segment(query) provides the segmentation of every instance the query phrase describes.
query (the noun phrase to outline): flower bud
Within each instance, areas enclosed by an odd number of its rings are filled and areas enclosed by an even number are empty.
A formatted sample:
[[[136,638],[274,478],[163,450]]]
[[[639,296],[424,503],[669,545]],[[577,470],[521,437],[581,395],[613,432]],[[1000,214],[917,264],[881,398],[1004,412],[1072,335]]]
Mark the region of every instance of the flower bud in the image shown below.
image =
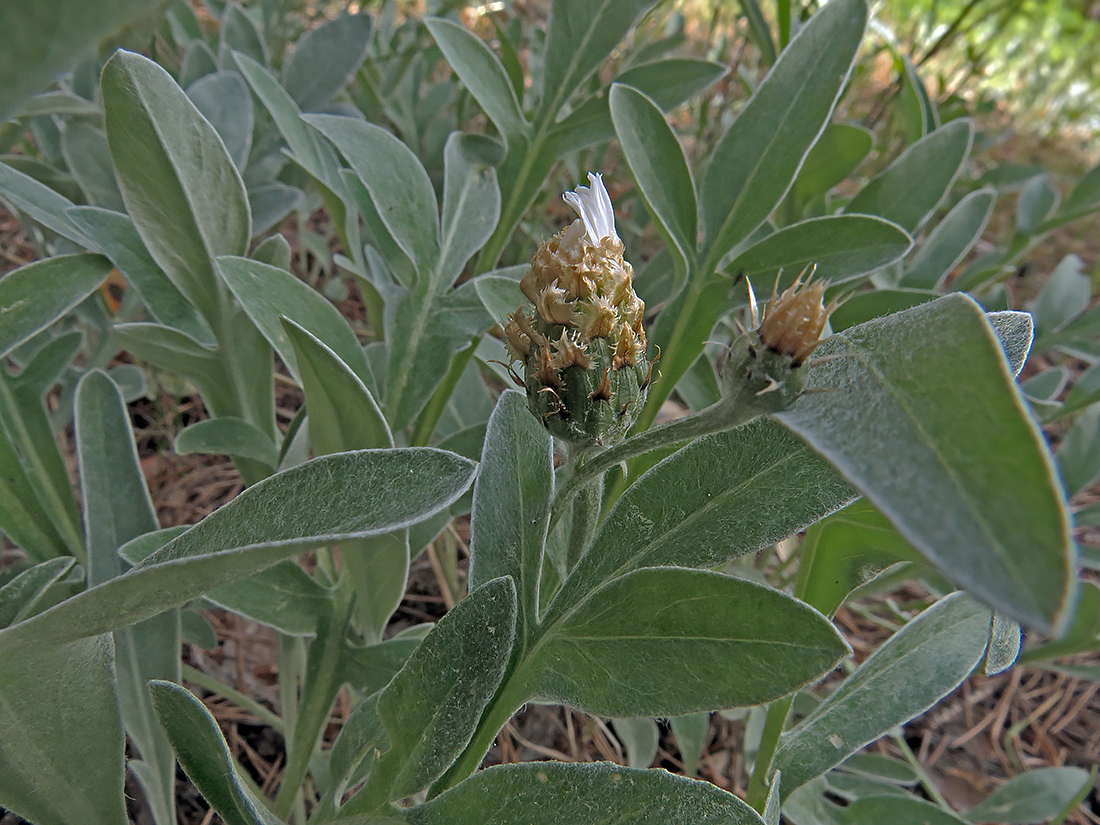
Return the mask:
[[[822,341],[821,336],[829,317],[839,304],[836,300],[824,305],[825,282],[804,283],[801,275],[779,296],[774,289],[762,320],[756,325],[757,307],[749,284],[752,319],[757,328],[732,343],[719,367],[723,396],[740,407],[757,410],[761,414],[773,413],[788,408],[800,394],[804,383],[806,360]]]
[[[625,436],[644,404],[652,365],[646,358],[646,339],[642,321],[645,306],[633,290],[633,268],[623,259],[624,245],[615,231],[613,207],[599,174],[589,173],[590,187],[581,186],[563,197],[580,216],[569,227],[541,244],[519,286],[530,302],[513,313],[504,329],[509,355],[522,364],[529,407],[555,436],[578,445],[609,445]]]

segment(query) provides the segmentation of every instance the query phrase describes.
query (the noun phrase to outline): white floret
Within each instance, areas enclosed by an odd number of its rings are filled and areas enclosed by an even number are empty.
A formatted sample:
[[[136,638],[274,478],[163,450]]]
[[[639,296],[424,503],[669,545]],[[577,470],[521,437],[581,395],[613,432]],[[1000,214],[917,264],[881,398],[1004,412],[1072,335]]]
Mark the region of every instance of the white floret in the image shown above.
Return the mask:
[[[607,191],[602,182],[602,175],[590,172],[588,176],[590,187],[578,186],[574,192],[568,192],[563,195],[564,200],[579,214],[580,219],[569,228],[563,241],[567,243],[579,239],[580,225],[584,227],[586,239],[592,246],[598,246],[601,240],[607,237],[619,241],[615,227],[613,207]]]

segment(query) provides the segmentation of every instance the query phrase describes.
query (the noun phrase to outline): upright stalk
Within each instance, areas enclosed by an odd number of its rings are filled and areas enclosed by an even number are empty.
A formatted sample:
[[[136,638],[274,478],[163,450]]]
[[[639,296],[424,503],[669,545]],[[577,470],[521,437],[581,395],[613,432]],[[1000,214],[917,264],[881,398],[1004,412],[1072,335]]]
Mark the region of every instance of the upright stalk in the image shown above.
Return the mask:
[[[751,776],[746,798],[747,803],[761,814],[765,807],[769,790],[768,779],[773,759],[794,698],[794,694],[769,703],[760,745]]]
[[[796,693],[769,703],[756,760],[755,760],[745,801],[762,814],[767,801],[772,763]],[[800,558],[799,568],[793,595],[798,599],[802,599],[806,591],[813,569],[816,552],[816,543],[809,546]]]
[[[442,382],[433,394],[417,419],[409,446],[427,446],[441,417],[477,347],[478,337],[465,349],[455,355]]]
[[[288,749],[287,763],[282,783],[275,801],[275,811],[280,818],[286,818],[300,795],[301,787],[309,766],[309,762],[325,726],[333,700],[340,684],[338,664],[343,651],[343,636],[352,608],[354,592],[349,579],[345,576],[336,587],[331,606],[331,612],[323,621],[309,652],[301,702]]]

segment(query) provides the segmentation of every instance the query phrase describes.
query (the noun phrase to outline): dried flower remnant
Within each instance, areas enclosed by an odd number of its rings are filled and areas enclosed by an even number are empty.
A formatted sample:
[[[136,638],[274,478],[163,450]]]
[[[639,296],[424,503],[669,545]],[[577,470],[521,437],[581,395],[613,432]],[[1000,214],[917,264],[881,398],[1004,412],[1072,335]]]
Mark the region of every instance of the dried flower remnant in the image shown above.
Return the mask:
[[[645,401],[651,364],[646,360],[646,338],[643,326],[644,305],[633,290],[633,268],[623,259],[624,246],[615,229],[613,206],[599,174],[589,173],[589,185],[564,194],[564,200],[580,215],[569,227],[541,244],[519,286],[530,302],[512,314],[505,326],[506,341],[511,358],[522,363],[530,410],[540,417],[553,434],[576,445],[608,445],[624,437]]]

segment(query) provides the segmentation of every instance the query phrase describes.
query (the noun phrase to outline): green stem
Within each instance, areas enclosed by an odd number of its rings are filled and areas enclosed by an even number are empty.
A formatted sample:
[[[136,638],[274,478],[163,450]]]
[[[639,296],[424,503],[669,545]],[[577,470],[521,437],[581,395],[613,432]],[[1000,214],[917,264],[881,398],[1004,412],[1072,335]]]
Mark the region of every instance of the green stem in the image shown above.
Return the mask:
[[[336,693],[341,683],[339,663],[344,649],[343,634],[351,613],[354,592],[349,579],[345,578],[337,587],[333,597],[331,612],[325,619],[310,647],[303,695],[288,754],[285,772],[275,803],[277,816],[286,819],[298,797],[309,766],[309,762],[322,734]]]
[[[530,690],[524,679],[518,677],[522,669],[518,668],[510,674],[506,675],[504,683],[485,711],[472,739],[460,756],[431,788],[428,795],[431,798],[456,785],[476,770],[493,744],[499,732],[512,716],[524,705],[530,694]]]
[[[475,268],[477,273],[482,274],[495,268],[503,251],[504,246],[522,215],[517,204],[520,195],[534,162],[535,152],[540,148],[541,140],[535,139],[528,147],[522,164],[513,182],[508,201],[504,205],[495,231],[479,253]]]
[[[746,801],[757,811],[762,813],[766,804],[769,790],[768,778],[771,771],[772,762],[794,698],[793,694],[771,703],[768,708],[759,748],[750,780]]]
[[[746,801],[758,812],[763,813],[767,801],[772,763],[792,705],[796,694],[792,694],[788,696],[772,702],[768,708],[760,744],[750,780]],[[793,594],[796,599],[803,599],[812,571],[816,547],[812,544],[801,556],[798,576]]]
[[[935,803],[946,811],[954,815],[955,811],[946,800],[923,767],[902,735],[895,733],[891,736],[904,758],[920,779],[921,785]]]
[[[297,724],[298,708],[298,686],[302,672],[303,648],[303,640],[299,637],[292,637],[280,632],[278,636],[278,676],[280,713],[284,726],[285,747],[289,751],[293,744],[293,735]]]
[[[442,382],[433,394],[417,419],[409,446],[427,446],[436,427],[461,377],[474,354],[480,335],[471,344],[471,345],[457,354],[452,360],[449,368]]]
[[[539,116],[536,120],[534,133],[526,147],[523,161],[513,180],[507,202],[503,205],[496,229],[479,254],[475,268],[478,275],[496,268],[504,247],[529,205],[518,203],[520,199],[543,146],[557,110],[550,116]]]
[[[226,699],[255,716],[257,720],[272,728],[281,734],[285,734],[285,726],[282,719],[250,697],[240,692],[210,675],[187,664],[181,664],[181,674],[184,679]]]
[[[759,416],[759,411],[748,406],[738,404],[728,399],[724,399],[696,413],[642,432],[592,457],[588,462],[578,465],[577,470],[555,497],[551,516],[550,531],[554,527],[572,498],[595,479],[601,478],[607,471],[627,460],[662,447],[741,426]]]

